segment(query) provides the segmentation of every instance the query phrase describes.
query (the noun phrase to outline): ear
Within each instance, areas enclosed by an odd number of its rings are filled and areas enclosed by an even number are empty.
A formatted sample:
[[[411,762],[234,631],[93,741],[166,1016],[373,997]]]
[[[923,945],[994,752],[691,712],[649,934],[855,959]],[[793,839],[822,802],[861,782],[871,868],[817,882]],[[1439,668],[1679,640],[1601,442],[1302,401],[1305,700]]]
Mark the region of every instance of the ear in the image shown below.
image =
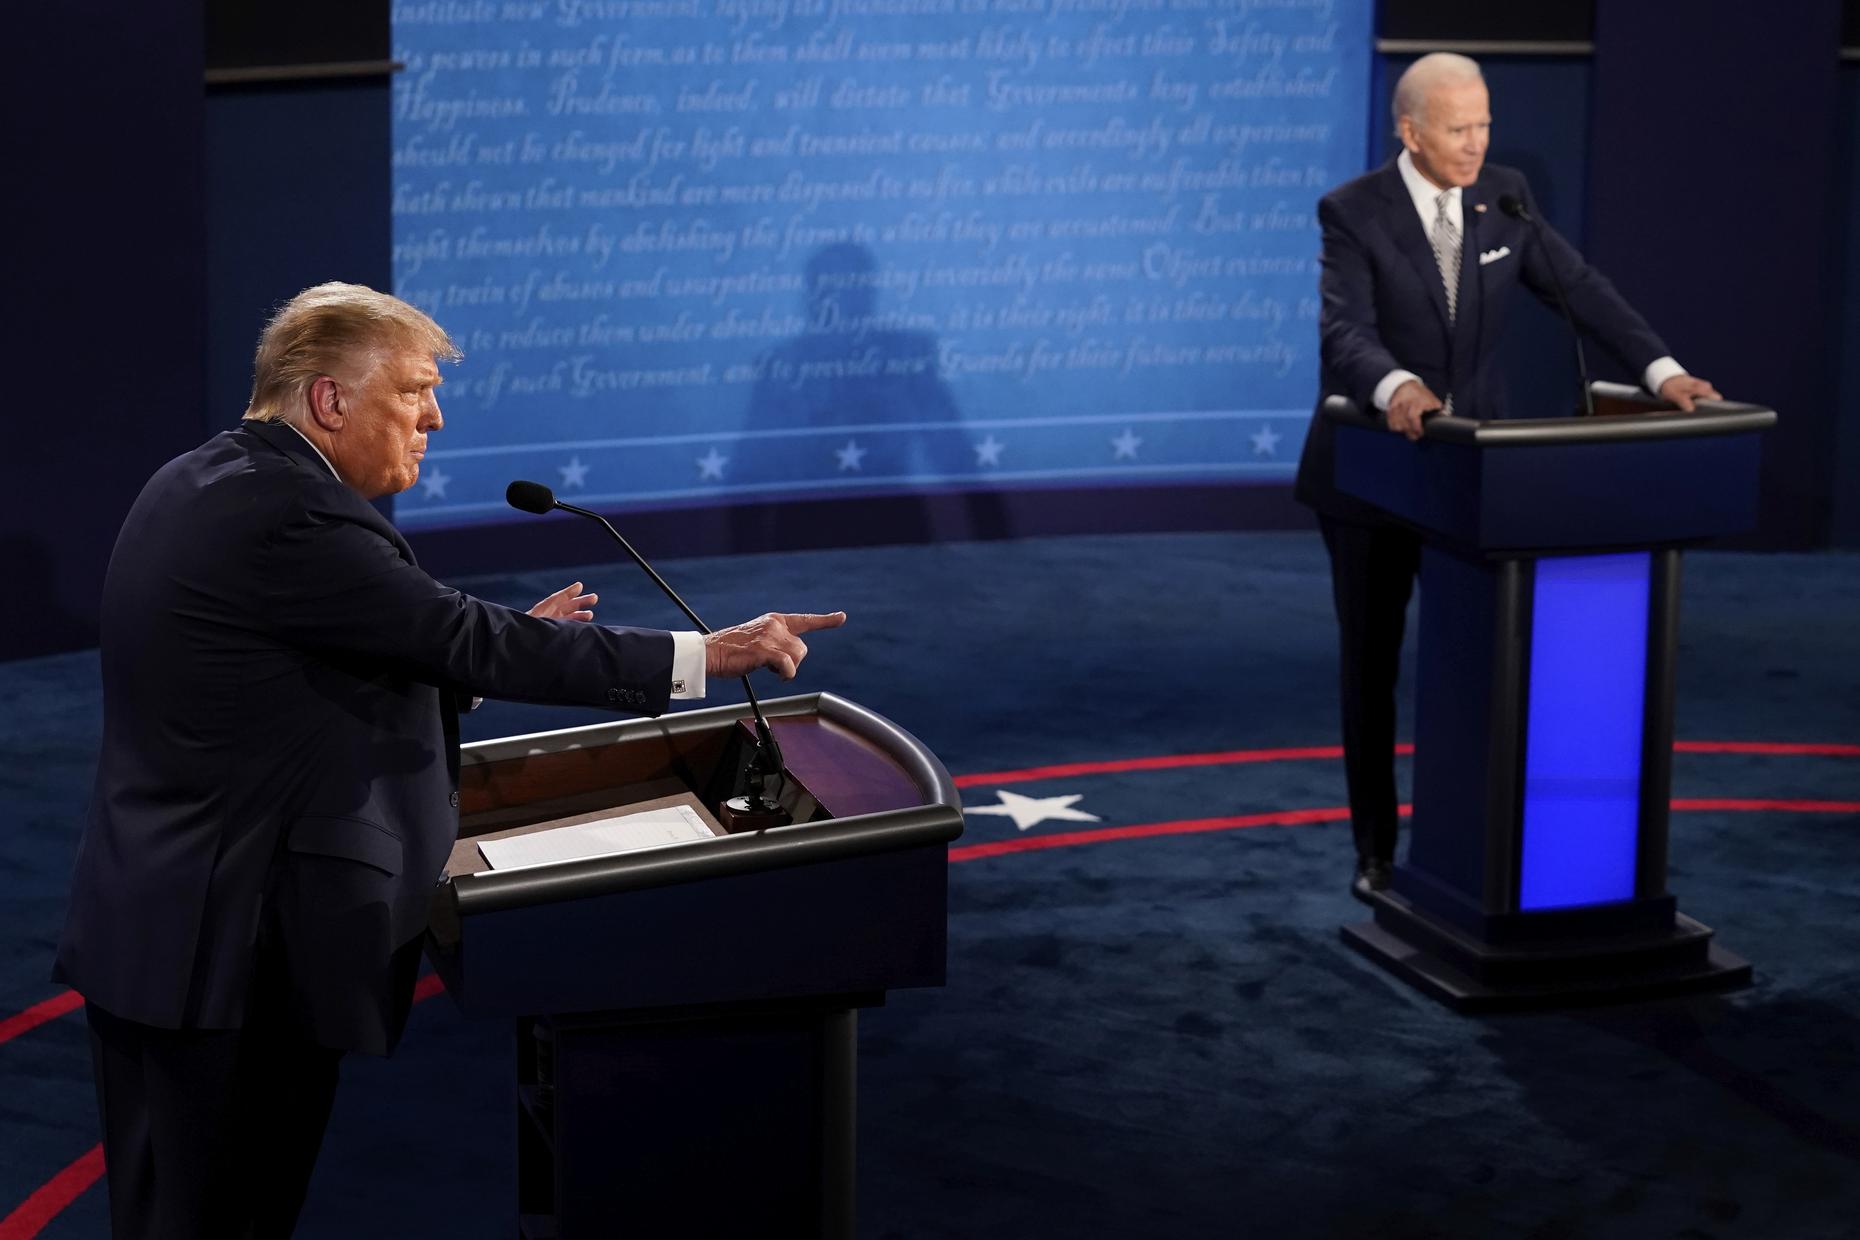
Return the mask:
[[[346,421],[340,384],[330,376],[322,375],[314,380],[307,393],[310,416],[319,427],[328,432],[338,432]]]
[[[1415,124],[1411,116],[1405,114],[1397,118],[1397,134],[1404,147],[1411,152],[1414,150],[1416,129]]]

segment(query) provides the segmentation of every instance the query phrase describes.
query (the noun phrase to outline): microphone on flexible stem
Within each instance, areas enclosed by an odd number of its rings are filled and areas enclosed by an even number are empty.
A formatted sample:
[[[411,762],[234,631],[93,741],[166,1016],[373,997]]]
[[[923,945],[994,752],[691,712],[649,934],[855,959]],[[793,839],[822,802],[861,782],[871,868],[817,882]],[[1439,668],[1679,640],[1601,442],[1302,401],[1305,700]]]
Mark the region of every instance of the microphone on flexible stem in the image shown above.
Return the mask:
[[[745,772],[749,789],[747,796],[731,798],[723,804],[728,825],[735,829],[756,829],[787,824],[789,818],[776,801],[764,796],[767,779],[785,775],[783,757],[746,674],[742,679],[755,724],[755,751]],[[600,524],[701,633],[713,632],[636,550],[606,519],[596,512],[557,500],[550,488],[537,482],[518,480],[507,485],[506,498],[511,507],[540,516],[556,509],[589,518]]]
[[[1541,223],[1519,198],[1509,193],[1499,196],[1498,206],[1504,214],[1529,224],[1536,233],[1538,244],[1544,247],[1546,264],[1549,269],[1558,307],[1571,333],[1581,388],[1582,409],[1585,416],[1594,416],[1593,398],[1580,334],[1568,307],[1561,279],[1549,248],[1544,242]]]

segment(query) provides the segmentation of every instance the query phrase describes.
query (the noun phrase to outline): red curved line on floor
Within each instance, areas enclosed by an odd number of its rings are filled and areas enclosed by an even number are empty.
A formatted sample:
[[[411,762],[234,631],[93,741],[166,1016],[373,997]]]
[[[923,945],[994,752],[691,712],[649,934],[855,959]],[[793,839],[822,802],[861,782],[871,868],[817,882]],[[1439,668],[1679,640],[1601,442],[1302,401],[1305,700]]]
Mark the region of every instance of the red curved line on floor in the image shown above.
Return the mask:
[[[1292,825],[1347,820],[1350,814],[1346,806],[1210,818],[1184,820],[1022,837],[949,848],[949,862],[954,863],[1013,853],[1137,838],[1229,830],[1271,825]],[[1402,805],[1401,812],[1407,814],[1410,807]]]
[[[98,1144],[59,1172],[32,1194],[15,1210],[0,1221],[0,1240],[31,1240],[50,1222],[102,1177],[105,1167],[102,1146]]]
[[[1087,775],[1248,763],[1341,758],[1341,746],[1322,746],[1228,751],[1192,754],[1168,755],[1105,761],[1056,764],[1016,770],[956,776],[953,781],[957,788]],[[1398,746],[1398,754],[1412,753],[1412,745]]]
[[[1342,758],[1341,746],[1333,745],[1212,752],[1045,765],[1037,767],[957,776],[952,781],[959,788],[1090,775],[1251,763]],[[1860,757],[1860,744],[1715,741],[1678,741],[1674,751],[1688,753]],[[1400,756],[1413,755],[1413,744],[1400,744],[1395,751]]]
[[[1008,854],[1121,840],[1238,829],[1270,825],[1291,825],[1348,820],[1347,806],[1224,817],[1169,821],[1131,826],[1047,834],[950,848],[949,861],[955,863]],[[1676,811],[1843,813],[1860,813],[1860,801],[1706,798],[1673,800],[1670,807]],[[1411,815],[1410,805],[1399,806],[1402,816]]]
[[[0,1045],[5,1043],[41,1025],[58,1018],[82,1006],[83,1002],[82,996],[73,991],[68,990],[0,1021]]]

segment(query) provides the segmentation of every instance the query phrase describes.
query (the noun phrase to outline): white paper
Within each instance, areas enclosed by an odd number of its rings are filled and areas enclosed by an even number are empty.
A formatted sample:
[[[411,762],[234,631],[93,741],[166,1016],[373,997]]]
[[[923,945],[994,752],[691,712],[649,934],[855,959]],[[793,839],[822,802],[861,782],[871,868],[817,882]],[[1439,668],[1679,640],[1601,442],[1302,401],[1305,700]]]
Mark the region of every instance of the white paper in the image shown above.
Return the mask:
[[[694,810],[684,804],[672,807],[638,812],[496,840],[480,841],[478,849],[493,869],[505,870],[595,857],[713,837],[714,832]]]

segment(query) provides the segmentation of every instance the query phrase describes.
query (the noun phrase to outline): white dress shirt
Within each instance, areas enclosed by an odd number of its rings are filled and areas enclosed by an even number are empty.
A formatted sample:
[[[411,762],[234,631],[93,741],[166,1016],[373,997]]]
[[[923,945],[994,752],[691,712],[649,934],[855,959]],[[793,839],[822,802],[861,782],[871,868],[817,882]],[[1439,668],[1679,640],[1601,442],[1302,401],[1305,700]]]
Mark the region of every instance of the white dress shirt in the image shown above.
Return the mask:
[[[1397,168],[1421,220],[1424,234],[1431,240],[1438,212],[1436,204],[1441,190],[1431,182],[1415,167],[1410,153],[1405,148],[1397,158]],[[1648,391],[1657,395],[1662,385],[1671,378],[1686,374],[1686,370],[1669,355],[1651,362],[1643,373],[1642,384]],[[1388,373],[1375,387],[1372,398],[1377,409],[1386,411],[1395,391],[1406,382],[1420,378],[1412,372],[1399,368]],[[1461,188],[1448,188],[1447,216],[1463,238],[1465,234]]]
[[[692,631],[671,631],[674,647],[670,697],[675,700],[694,700],[704,698],[706,691],[706,662],[702,634]],[[285,423],[308,444],[334,476],[341,478],[318,446],[293,425]],[[471,703],[474,709],[482,699],[474,697]]]

